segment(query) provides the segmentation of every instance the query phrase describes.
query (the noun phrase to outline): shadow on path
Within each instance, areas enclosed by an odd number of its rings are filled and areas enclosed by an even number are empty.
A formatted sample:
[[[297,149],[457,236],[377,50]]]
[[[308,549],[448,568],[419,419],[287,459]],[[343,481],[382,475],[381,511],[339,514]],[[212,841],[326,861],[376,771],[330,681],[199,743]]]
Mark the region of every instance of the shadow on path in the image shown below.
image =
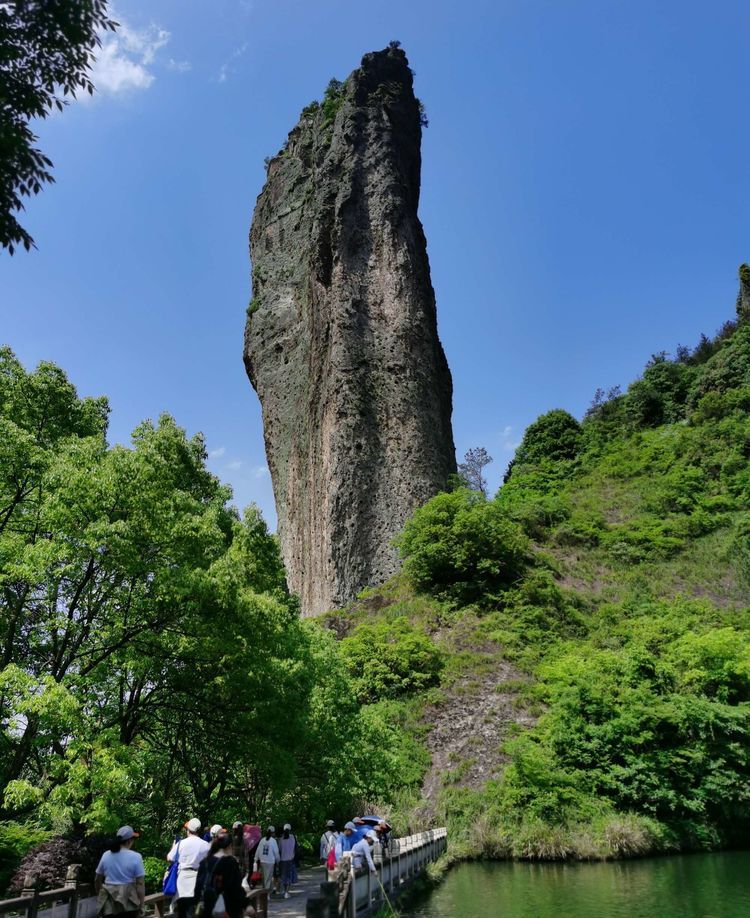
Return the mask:
[[[326,881],[327,875],[324,865],[310,868],[303,868],[298,871],[298,882],[290,889],[290,899],[275,897],[269,898],[269,916],[277,916],[285,918],[304,918],[306,910],[306,904],[308,897],[320,894],[320,884]]]

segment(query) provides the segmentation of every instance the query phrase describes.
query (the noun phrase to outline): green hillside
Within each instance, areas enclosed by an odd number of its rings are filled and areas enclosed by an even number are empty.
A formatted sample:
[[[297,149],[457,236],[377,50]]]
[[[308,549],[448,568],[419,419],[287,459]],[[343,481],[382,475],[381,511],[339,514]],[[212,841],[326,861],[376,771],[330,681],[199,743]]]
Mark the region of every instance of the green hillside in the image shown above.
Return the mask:
[[[462,487],[434,498],[410,519],[399,545],[406,562],[403,575],[327,621],[344,637],[340,647],[363,696],[377,709],[390,704],[392,720],[420,740],[432,762],[419,794],[412,784],[396,802],[395,821],[418,822],[427,814],[451,827],[454,854],[553,858],[626,856],[650,851],[727,846],[745,838],[750,814],[750,381],[750,328],[739,302],[737,320],[726,324],[713,341],[704,337],[695,349],[655,355],[627,392],[598,393],[581,424],[562,409],[549,412],[529,427],[501,488],[493,500]]]

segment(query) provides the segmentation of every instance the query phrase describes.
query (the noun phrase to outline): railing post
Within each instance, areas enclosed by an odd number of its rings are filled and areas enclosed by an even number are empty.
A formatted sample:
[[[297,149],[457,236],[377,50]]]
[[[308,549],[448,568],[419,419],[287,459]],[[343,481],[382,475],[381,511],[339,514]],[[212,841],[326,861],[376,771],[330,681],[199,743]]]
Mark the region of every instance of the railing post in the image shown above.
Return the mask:
[[[39,903],[39,882],[37,876],[27,876],[25,879],[22,895],[29,898],[29,902],[26,908],[26,912],[27,918],[37,918],[38,907]]]
[[[356,896],[356,877],[352,859],[350,859],[350,877],[349,900],[349,914],[348,918],[356,918],[357,907]]]
[[[330,914],[328,904],[322,896],[308,898],[306,905],[306,918],[328,918],[329,914]]]
[[[79,897],[79,877],[81,865],[77,864],[71,864],[67,869],[64,887],[73,890],[68,903],[68,918],[77,918],[77,914]]]
[[[327,906],[326,918],[338,918],[338,911],[339,889],[337,882],[329,881],[320,883],[320,893]]]

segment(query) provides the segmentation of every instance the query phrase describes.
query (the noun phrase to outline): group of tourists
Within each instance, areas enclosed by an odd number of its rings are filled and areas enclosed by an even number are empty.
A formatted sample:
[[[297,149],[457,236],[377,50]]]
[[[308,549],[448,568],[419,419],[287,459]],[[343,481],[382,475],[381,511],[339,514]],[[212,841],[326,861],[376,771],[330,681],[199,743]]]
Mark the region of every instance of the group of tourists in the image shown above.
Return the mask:
[[[366,867],[374,874],[376,869],[372,854],[372,850],[376,844],[380,845],[383,854],[387,853],[390,842],[390,825],[383,819],[356,817],[353,821],[347,822],[341,832],[336,831],[335,823],[331,820],[326,823],[326,830],[320,839],[320,860],[326,864],[330,878],[336,875],[338,866],[344,854],[350,851],[353,868],[358,869]]]
[[[164,893],[173,897],[172,911],[176,910],[177,918],[241,918],[255,915],[255,909],[247,902],[251,888],[259,884],[268,889],[271,896],[277,893],[289,899],[291,886],[298,881],[299,846],[290,824],[286,823],[277,838],[275,826],[269,824],[264,835],[258,839],[259,829],[235,822],[230,831],[217,824],[204,832],[200,819],[192,818],[184,824],[185,836],[175,841],[166,856],[169,865],[164,878]],[[137,918],[143,914],[145,902],[145,871],[142,856],[132,848],[140,834],[127,824],[119,829],[114,841],[102,856],[96,870],[95,885],[98,897],[98,915]],[[344,856],[348,854],[355,869],[366,868],[376,873],[372,850],[377,843],[387,853],[390,841],[390,828],[386,822],[373,817],[357,817],[338,832],[334,820],[329,820],[320,841],[320,861],[327,867],[329,879],[336,877]]]

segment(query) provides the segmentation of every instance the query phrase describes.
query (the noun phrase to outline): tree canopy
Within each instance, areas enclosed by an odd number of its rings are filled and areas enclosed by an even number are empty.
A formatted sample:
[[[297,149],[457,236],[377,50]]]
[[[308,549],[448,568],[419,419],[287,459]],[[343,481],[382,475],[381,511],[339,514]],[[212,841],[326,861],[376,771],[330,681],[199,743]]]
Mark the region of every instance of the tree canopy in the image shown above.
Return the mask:
[[[23,199],[39,192],[44,184],[54,180],[51,171],[52,163],[37,146],[38,139],[31,127],[33,119],[44,119],[54,110],[62,111],[68,99],[82,92],[93,92],[90,74],[96,49],[100,46],[102,32],[115,29],[116,23],[107,15],[107,0],[11,0],[0,3],[0,245],[13,253],[19,245],[28,250],[34,244],[32,236],[20,223],[17,214],[24,209]]]
[[[0,816],[58,830],[110,831],[125,822],[146,828],[145,846],[167,839],[189,811],[215,820],[264,819],[282,805],[287,817],[307,823],[350,811],[353,801],[393,781],[360,755],[364,736],[379,744],[393,729],[376,711],[363,717],[332,635],[299,618],[297,600],[288,593],[277,541],[253,506],[241,516],[229,505],[230,491],[207,470],[202,436],[188,437],[168,414],[133,431],[131,446],[106,445],[107,399],[80,398],[62,370],[47,363],[28,373],[7,348],[0,351],[0,647],[0,775],[4,792]]]

